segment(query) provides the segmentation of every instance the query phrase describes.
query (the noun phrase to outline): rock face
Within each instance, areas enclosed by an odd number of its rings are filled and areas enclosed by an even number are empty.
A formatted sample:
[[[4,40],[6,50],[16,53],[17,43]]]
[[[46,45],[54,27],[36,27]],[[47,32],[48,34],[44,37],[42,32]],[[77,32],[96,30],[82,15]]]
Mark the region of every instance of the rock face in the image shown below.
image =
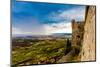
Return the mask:
[[[96,59],[95,60],[96,54],[95,56],[96,52],[96,43],[95,39],[96,41],[95,35],[96,31],[95,30],[96,20],[95,22],[96,15],[95,11],[96,13],[96,7],[94,6],[89,6],[87,10],[86,18],[84,28],[84,32],[82,46],[82,50],[80,54],[81,56],[81,61],[95,61]]]

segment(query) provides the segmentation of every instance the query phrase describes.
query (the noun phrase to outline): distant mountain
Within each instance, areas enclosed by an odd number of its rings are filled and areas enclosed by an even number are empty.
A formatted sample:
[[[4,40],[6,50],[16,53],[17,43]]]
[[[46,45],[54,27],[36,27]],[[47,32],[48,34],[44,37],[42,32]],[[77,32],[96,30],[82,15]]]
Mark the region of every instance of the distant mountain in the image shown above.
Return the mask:
[[[58,36],[63,35],[72,35],[72,33],[55,33],[52,35],[60,35]]]
[[[55,37],[53,38],[58,37],[71,37],[72,35],[72,33],[54,33],[50,35],[23,35],[11,36],[14,38],[21,38],[34,39],[40,38],[51,37]]]
[[[22,37],[31,36],[33,35],[26,35],[18,34],[16,35],[12,35],[12,37]]]
[[[54,37],[71,37],[72,33],[55,33],[51,35]]]

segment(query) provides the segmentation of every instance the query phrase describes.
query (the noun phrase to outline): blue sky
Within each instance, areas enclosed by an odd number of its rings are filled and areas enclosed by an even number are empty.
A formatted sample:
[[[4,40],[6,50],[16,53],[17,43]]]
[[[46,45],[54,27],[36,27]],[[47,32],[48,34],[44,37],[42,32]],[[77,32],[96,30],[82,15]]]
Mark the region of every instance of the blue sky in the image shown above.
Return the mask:
[[[54,33],[71,33],[72,29],[71,31],[71,20],[74,19],[77,21],[82,21],[84,20],[85,10],[85,6],[76,5],[66,4],[67,5],[63,4],[50,4],[46,3],[30,2],[18,2],[20,1],[16,2],[15,0],[11,0],[13,1],[12,4],[12,34],[15,35],[48,35]]]

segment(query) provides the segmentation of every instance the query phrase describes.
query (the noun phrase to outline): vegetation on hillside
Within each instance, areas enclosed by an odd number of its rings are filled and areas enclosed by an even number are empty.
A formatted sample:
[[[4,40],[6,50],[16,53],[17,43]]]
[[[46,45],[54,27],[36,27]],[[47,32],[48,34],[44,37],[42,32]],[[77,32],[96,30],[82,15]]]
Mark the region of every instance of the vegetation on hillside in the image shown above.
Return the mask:
[[[70,46],[70,45],[67,44],[67,40],[65,39],[63,39],[59,38],[61,39],[49,40],[48,39],[40,40],[36,41],[38,42],[34,41],[32,43],[32,40],[30,44],[32,45],[29,46],[19,46],[21,45],[14,47],[13,46],[12,55],[12,64],[15,65],[23,65],[38,64],[46,64],[57,63],[57,62],[61,57],[65,55],[67,50],[69,50]],[[18,43],[23,42],[25,44],[23,40],[20,39],[20,41],[17,41]],[[68,43],[70,44],[70,40]],[[30,43],[30,40],[29,41]]]

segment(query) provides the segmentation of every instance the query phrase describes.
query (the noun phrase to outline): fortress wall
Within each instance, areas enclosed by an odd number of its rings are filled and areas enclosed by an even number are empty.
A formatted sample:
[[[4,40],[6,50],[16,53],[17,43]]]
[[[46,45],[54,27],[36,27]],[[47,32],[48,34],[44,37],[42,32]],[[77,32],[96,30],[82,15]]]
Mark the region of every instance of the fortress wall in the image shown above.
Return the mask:
[[[96,60],[95,57],[96,43],[95,39],[96,40],[95,36],[96,34],[95,35],[96,29],[95,31],[96,20],[95,22],[96,16],[96,12],[95,14],[96,10],[96,7],[94,6],[89,6],[87,12],[85,23],[84,28],[84,33],[82,45],[82,50],[80,54],[81,56],[81,61],[91,61]]]

